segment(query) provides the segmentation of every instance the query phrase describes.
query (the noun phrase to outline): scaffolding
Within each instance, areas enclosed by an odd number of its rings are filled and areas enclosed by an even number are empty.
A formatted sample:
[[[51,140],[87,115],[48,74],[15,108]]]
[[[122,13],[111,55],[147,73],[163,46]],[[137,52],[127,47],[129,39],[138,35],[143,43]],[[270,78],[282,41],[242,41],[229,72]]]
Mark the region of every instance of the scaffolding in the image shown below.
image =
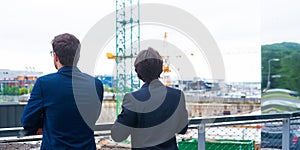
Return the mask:
[[[139,87],[139,81],[137,77],[134,73],[133,65],[133,61],[134,57],[140,49],[140,15],[139,0],[116,0],[116,116],[121,112],[120,107],[120,103],[121,103],[126,92],[130,92]]]

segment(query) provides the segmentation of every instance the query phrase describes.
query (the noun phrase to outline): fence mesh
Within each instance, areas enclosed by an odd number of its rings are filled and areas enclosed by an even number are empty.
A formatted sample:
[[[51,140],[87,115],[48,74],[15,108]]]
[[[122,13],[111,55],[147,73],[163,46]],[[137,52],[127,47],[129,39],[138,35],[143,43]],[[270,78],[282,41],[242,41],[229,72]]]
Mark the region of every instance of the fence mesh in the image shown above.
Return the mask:
[[[260,149],[264,150],[277,149],[282,149],[283,122],[280,120],[275,121],[273,120],[262,123],[258,123],[258,121],[249,120],[242,123],[235,123],[223,125],[217,124],[211,124],[206,127],[205,133],[206,139],[206,150],[216,150],[220,149],[225,150],[227,149],[232,150],[239,149],[248,150],[256,150]],[[198,149],[198,129],[189,129],[185,135],[177,135],[179,150],[189,150]],[[295,150],[300,150],[300,117],[291,117],[290,120],[290,128],[289,145],[290,149]],[[102,111],[97,123],[102,123],[113,122],[116,118],[116,105],[114,101],[104,101],[102,105]],[[221,113],[225,110],[230,110],[232,112],[236,111],[233,109],[231,110],[231,106],[224,105],[204,107],[202,109],[199,109],[200,105],[193,105],[189,102],[187,105],[189,112],[189,117],[195,116],[199,116],[205,114],[205,111],[197,111],[200,110],[206,110],[204,108],[212,110],[213,108],[217,110],[221,110],[220,112],[212,111],[212,112],[217,114]],[[13,143],[0,143],[0,150],[5,149],[39,149],[40,141],[33,142]],[[103,141],[107,142],[101,142],[102,140],[97,140],[98,144],[101,149],[130,149],[130,144],[121,145],[112,141],[109,138]],[[253,109],[257,107],[253,104],[249,104],[249,106],[244,106],[240,105],[240,109]],[[254,107],[250,106],[254,105]]]
[[[248,150],[257,150],[261,149],[263,150],[278,149],[282,149],[282,132],[283,134],[282,125],[282,121],[268,121],[264,123],[255,123],[239,125],[227,125],[215,127],[206,127],[205,133],[206,141],[205,140],[207,150],[241,150],[239,149]],[[197,139],[198,135],[198,129],[191,129],[183,136],[178,136],[179,140],[178,145],[180,150],[198,150],[198,143]],[[290,150],[300,150],[300,118],[292,118],[290,124]]]
[[[267,121],[263,123],[256,121],[250,120],[242,123],[232,123],[224,125],[219,124],[215,123],[211,124],[207,124],[205,129],[206,145],[206,150],[271,150],[282,149],[282,145],[283,123],[281,120],[273,120]],[[198,129],[194,128],[188,130],[186,134],[177,136],[179,149],[182,150],[198,150]],[[291,150],[300,150],[300,118],[291,118],[290,122],[290,126],[289,146]],[[98,149],[119,149],[121,150],[130,149],[130,143],[119,143],[113,142],[109,136],[97,136],[95,137]],[[32,150],[39,149],[41,141],[32,141],[28,142],[0,143],[0,150],[11,150],[17,149]]]
[[[264,123],[257,123],[248,121],[250,124],[245,124],[239,125],[235,124],[227,125],[218,125],[217,128],[215,123],[211,127],[207,126],[205,130],[205,136],[206,150],[267,150],[271,150],[282,149],[283,122],[280,120],[276,121],[268,121]],[[198,150],[198,129],[190,129],[184,136],[178,135],[178,145],[180,150]],[[290,131],[289,142],[290,140],[289,148],[292,150],[300,150],[300,118],[291,118],[290,125]]]
[[[290,125],[291,123],[290,128],[290,149],[293,150],[300,150],[300,118],[298,117],[294,117],[296,118],[291,118]]]
[[[256,148],[260,146],[258,144],[260,141],[260,129],[255,127],[239,126],[223,126],[221,127],[212,127],[206,128],[206,135],[205,133],[206,139],[206,149],[209,150],[230,150],[239,149],[241,148],[247,150],[251,150],[258,149]],[[198,150],[197,129],[193,129],[193,130],[188,132],[193,132],[192,140],[191,138],[184,138],[180,140],[179,139],[178,145],[180,150]],[[192,137],[189,134],[188,137]]]

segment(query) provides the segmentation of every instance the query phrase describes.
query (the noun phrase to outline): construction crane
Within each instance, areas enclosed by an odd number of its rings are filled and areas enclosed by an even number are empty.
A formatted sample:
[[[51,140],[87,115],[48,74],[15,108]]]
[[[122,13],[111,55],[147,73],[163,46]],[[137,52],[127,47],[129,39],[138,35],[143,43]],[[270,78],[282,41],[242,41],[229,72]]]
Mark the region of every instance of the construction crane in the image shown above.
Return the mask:
[[[166,49],[166,56],[162,56],[163,58],[163,81],[166,86],[171,86],[171,79],[170,74],[171,70],[170,69],[170,62],[169,57],[170,57],[168,53],[167,42],[167,32],[164,32],[163,48],[165,51]]]
[[[167,41],[167,32],[164,32],[164,37],[163,48],[166,52],[166,55],[162,55],[163,61],[163,68],[162,77],[163,83],[167,86],[171,86],[172,82],[171,80],[170,73],[172,72],[170,66],[170,59],[168,58],[172,57],[168,54]],[[136,55],[123,55],[119,56],[112,53],[106,53],[106,55],[108,59],[112,59],[116,60],[116,62],[126,61],[126,59],[132,59],[136,57]],[[131,75],[130,81],[132,82],[135,77],[131,71],[132,74]],[[176,55],[176,58],[181,58],[181,55]],[[124,91],[127,92],[129,91]],[[133,87],[132,85],[131,87]]]
[[[162,56],[163,58],[163,70],[162,77],[163,81],[166,86],[170,86],[171,84],[170,76],[169,73],[171,72],[169,60],[168,57],[170,56]],[[117,61],[118,58],[118,60],[123,59],[131,59],[136,57],[137,56],[130,57],[132,56],[117,57],[115,54],[111,53],[106,53],[107,60],[108,59],[113,59]]]
[[[116,0],[116,54],[115,58],[116,62],[116,116],[121,112],[120,105],[126,92],[133,91],[134,87],[139,87],[139,83],[138,78],[136,78],[133,72],[133,58],[137,53],[140,49],[140,11],[139,0]],[[113,55],[107,56],[113,58]]]

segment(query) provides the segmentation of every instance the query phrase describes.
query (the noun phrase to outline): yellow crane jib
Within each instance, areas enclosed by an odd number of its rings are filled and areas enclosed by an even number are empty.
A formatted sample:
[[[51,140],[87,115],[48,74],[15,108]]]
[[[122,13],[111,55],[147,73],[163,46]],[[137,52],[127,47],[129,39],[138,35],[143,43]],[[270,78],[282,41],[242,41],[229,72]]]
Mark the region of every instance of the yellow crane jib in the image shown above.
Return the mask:
[[[171,72],[170,67],[169,69],[169,65],[164,65],[163,68],[163,72],[166,73]]]
[[[106,53],[107,58],[110,59],[116,59],[116,55],[115,55],[111,53]]]

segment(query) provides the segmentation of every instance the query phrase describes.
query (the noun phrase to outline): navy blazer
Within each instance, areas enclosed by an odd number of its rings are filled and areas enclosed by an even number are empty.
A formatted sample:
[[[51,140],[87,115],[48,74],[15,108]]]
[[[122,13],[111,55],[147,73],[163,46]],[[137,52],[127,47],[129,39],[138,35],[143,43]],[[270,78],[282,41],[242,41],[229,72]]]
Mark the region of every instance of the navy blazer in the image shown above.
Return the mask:
[[[179,90],[164,86],[159,80],[153,80],[150,84],[146,83],[137,91],[131,93],[127,93],[124,97],[121,114],[119,114],[111,130],[112,137],[115,141],[119,142],[126,139],[131,134],[131,141],[132,149],[137,150],[176,150],[178,149],[175,135],[176,133],[183,134],[187,131],[188,115],[185,104],[185,100],[183,92]]]
[[[68,149],[73,150],[75,149],[86,150],[96,149],[93,128],[100,114],[101,104],[103,97],[103,86],[101,81],[91,76],[81,72],[77,67],[65,66],[60,69],[55,73],[49,74],[38,78],[35,84],[28,102],[23,113],[22,120],[23,129],[30,134],[35,134],[38,128],[43,127],[43,135],[41,149],[51,149],[58,150],[62,149],[64,150]]]

